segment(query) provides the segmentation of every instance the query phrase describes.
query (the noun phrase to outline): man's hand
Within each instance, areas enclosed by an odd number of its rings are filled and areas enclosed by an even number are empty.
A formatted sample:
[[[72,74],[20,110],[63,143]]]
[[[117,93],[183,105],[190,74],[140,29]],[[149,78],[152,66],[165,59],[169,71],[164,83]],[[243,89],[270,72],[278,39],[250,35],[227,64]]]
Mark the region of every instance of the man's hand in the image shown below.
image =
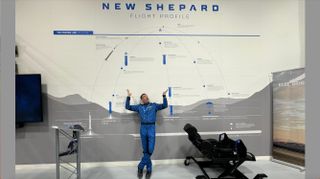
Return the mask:
[[[127,96],[131,97],[132,93],[128,90],[130,89],[127,89]]]
[[[165,96],[168,90],[167,88],[163,93],[162,95]]]

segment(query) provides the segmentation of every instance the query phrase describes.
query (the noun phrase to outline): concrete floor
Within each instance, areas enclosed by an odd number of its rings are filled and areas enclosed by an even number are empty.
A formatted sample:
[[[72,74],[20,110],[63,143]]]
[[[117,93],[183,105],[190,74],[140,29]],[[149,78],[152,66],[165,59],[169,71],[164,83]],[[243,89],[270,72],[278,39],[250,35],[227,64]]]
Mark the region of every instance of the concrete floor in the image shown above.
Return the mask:
[[[280,164],[274,163],[270,161],[265,161],[261,161],[253,162],[247,162],[242,165],[239,169],[246,175],[250,178],[252,178],[258,173],[263,173],[267,174],[269,179],[279,179],[283,178],[292,179],[305,179],[305,173],[293,168],[287,167]],[[130,166],[110,165],[106,163],[87,163],[82,165],[82,179],[127,179],[136,178],[136,166]],[[196,176],[201,174],[201,172],[197,165],[191,162],[190,166],[185,166],[182,164],[158,164],[154,165],[152,179],[161,179],[165,178],[172,179],[194,179]],[[16,170],[16,179],[55,179],[55,165],[17,165]],[[67,172],[62,170],[62,175],[61,179],[67,179],[71,175]],[[208,172],[211,177],[217,177],[217,172],[212,170],[208,170]]]

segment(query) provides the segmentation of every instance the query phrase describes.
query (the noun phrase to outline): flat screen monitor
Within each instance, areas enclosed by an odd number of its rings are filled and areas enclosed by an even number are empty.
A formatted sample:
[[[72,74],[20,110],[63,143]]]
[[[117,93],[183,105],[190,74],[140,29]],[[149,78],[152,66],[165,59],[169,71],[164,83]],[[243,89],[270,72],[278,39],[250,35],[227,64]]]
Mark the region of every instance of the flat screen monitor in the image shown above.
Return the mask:
[[[43,121],[42,104],[41,78],[41,74],[27,74],[19,75],[21,74],[17,75],[16,76],[16,123],[30,123],[41,122]]]

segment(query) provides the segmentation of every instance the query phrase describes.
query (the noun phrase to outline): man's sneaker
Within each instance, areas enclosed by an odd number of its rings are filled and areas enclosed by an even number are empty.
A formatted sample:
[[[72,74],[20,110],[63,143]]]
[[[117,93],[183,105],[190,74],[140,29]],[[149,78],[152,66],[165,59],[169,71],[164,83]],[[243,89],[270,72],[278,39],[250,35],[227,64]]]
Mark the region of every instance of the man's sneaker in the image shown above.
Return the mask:
[[[143,177],[143,169],[139,169],[138,167],[137,177],[140,179]]]
[[[150,179],[152,174],[152,172],[151,171],[147,171],[146,175],[146,179]]]

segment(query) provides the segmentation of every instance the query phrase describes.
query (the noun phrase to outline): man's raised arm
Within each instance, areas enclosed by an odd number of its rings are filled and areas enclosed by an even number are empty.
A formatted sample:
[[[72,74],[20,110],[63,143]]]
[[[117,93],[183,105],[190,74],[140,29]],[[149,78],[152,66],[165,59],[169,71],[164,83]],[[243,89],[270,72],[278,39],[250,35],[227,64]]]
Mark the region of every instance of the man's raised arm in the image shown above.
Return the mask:
[[[126,109],[132,111],[136,111],[137,113],[139,105],[130,105],[130,101],[132,93],[128,90],[127,91],[128,95],[127,96],[125,106]]]
[[[163,103],[161,104],[156,104],[157,106],[156,105],[157,110],[161,110],[167,108],[168,107],[168,103],[167,99],[166,94],[168,90],[167,88],[167,90],[163,92],[162,97],[163,95]]]

